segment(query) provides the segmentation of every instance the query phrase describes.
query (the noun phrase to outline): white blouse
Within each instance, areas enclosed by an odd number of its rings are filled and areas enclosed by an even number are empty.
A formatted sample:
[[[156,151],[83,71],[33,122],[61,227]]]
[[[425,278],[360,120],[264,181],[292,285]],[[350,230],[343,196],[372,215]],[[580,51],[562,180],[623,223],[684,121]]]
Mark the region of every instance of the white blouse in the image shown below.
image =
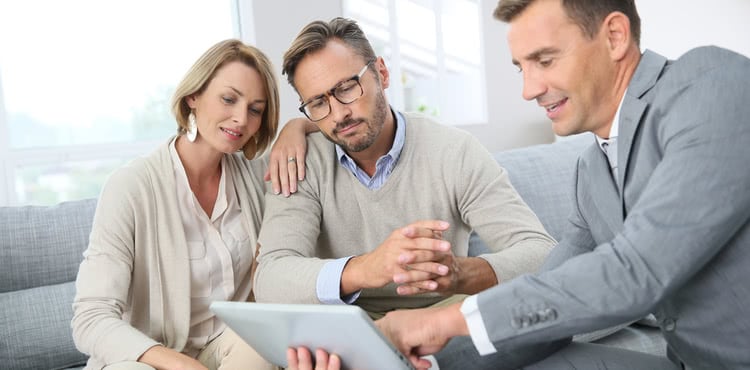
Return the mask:
[[[252,266],[252,248],[247,248],[249,233],[242,219],[235,186],[231,172],[227,171],[224,157],[221,163],[222,172],[216,201],[210,217],[204,211],[190,188],[186,173],[175,147],[175,139],[170,144],[170,152],[172,159],[179,203],[179,209],[189,252],[191,275],[191,316],[188,340],[184,352],[194,357],[212,340],[224,330],[225,326],[208,308],[212,301],[230,300],[238,293],[240,297],[249,297],[251,286],[247,286],[246,292],[236,292],[243,276],[249,273]]]

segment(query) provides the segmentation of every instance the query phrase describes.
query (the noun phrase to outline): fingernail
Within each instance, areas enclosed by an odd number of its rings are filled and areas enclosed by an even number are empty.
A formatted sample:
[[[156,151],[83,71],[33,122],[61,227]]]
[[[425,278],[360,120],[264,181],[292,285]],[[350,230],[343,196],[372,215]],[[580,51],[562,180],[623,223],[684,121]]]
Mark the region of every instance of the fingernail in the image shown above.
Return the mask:
[[[444,275],[448,273],[449,272],[449,268],[446,266],[442,265],[438,267],[438,273],[442,275]]]
[[[406,263],[407,261],[407,256],[404,254],[402,254],[398,256],[398,262],[401,263]]]
[[[406,277],[402,274],[396,274],[393,279],[395,283],[401,283],[405,281]]]
[[[450,244],[448,242],[444,241],[440,243],[440,248],[445,251],[449,250],[450,248]]]
[[[445,221],[441,221],[440,224],[440,226],[444,228],[448,228],[449,227],[449,223]]]

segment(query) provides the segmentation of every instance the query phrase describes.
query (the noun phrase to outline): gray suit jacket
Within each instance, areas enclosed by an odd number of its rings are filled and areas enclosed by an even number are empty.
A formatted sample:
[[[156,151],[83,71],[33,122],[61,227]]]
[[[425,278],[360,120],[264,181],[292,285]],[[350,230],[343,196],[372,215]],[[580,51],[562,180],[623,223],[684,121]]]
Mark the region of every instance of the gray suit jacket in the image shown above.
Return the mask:
[[[618,183],[612,178],[605,155],[595,144],[583,153],[577,165],[574,210],[568,230],[538,275],[525,275],[481,293],[477,301],[490,338],[498,351],[508,352],[518,348],[567,338],[574,335],[634,320],[654,312],[667,341],[671,358],[691,368],[729,369],[750,368],[750,163],[750,59],[714,46],[691,50],[675,62],[646,50],[629,85],[620,113],[618,144]]]

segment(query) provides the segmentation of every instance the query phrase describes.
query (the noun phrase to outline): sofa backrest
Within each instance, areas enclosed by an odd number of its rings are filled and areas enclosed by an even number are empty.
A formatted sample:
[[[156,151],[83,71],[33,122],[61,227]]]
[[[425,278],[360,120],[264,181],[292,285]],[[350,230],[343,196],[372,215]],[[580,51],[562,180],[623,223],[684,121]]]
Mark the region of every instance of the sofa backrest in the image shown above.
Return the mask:
[[[96,202],[95,198],[77,201],[65,202],[52,206],[0,207],[0,292],[5,292],[61,283],[75,280],[83,251],[87,248]]]
[[[578,157],[586,147],[590,146],[594,141],[593,134],[583,134],[561,139],[554,143],[537,145],[495,153],[494,157],[502,167],[506,169],[512,184],[526,203],[537,215],[548,232],[558,241],[562,238],[569,214],[572,210],[573,174]],[[486,253],[489,249],[474,233],[470,240],[470,255]]]
[[[74,282],[83,253],[87,246],[96,204],[95,198],[63,203],[53,206],[0,207],[0,368],[19,369],[61,369],[85,364],[87,357],[75,349],[70,326],[75,288]]]

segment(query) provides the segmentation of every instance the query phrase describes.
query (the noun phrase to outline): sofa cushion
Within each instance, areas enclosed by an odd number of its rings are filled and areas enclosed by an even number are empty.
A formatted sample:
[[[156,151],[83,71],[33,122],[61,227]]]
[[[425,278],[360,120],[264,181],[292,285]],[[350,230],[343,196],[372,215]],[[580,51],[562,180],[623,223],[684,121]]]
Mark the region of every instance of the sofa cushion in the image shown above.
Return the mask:
[[[46,286],[5,293],[0,293],[0,368],[15,369],[58,369],[85,364],[87,357],[75,349],[70,327],[72,316],[72,304],[75,293],[75,282],[68,282],[62,284]]]
[[[529,206],[537,215],[549,233],[559,241],[567,224],[567,220],[572,208],[573,175],[577,159],[584,149],[594,143],[593,135],[585,134],[579,136],[562,139],[556,143],[540,145],[497,153],[495,157],[499,164],[507,170],[512,184]]]
[[[53,206],[0,207],[0,293],[71,281],[75,280],[79,264],[82,260],[82,254],[87,246],[96,204],[95,199],[66,202]]]

